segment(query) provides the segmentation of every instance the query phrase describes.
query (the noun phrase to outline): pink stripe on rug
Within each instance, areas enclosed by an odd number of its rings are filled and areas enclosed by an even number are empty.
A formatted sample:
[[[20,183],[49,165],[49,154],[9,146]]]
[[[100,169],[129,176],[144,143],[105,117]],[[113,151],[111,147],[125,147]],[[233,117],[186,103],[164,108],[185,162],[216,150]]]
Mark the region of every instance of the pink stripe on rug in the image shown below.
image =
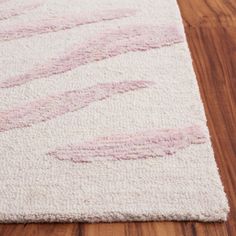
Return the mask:
[[[128,9],[115,9],[113,10],[109,10],[96,12],[84,13],[75,15],[59,16],[55,18],[45,18],[45,19],[33,22],[27,22],[27,24],[22,24],[16,25],[6,29],[0,29],[0,41],[7,41],[26,37],[30,37],[36,35],[70,29],[81,25],[99,22],[109,20],[118,19],[136,14],[136,10]]]
[[[114,95],[125,93],[131,91],[149,87],[155,83],[151,81],[128,81],[126,82],[108,83],[98,84],[94,86],[80,90],[69,91],[37,100],[19,107],[4,111],[0,112],[0,132],[10,130],[16,128],[30,127],[34,124],[47,121],[66,113],[75,111],[85,107],[94,102],[110,98]]]
[[[180,129],[162,129],[149,131],[128,135],[111,136],[99,138],[92,141],[83,143],[76,145],[73,144],[66,147],[58,148],[54,151],[47,153],[51,156],[60,160],[69,160],[77,163],[86,163],[96,161],[101,161],[134,160],[139,159],[161,157],[175,154],[179,150],[181,150],[193,144],[201,144],[206,142],[205,132],[198,126],[189,127]]]
[[[12,6],[6,7],[4,9],[0,9],[0,20],[4,20],[9,18],[15,16],[26,13],[26,12],[34,9],[42,5],[45,1],[46,0],[29,0],[27,4],[23,3],[19,3],[20,1],[16,4],[12,4]]]
[[[0,3],[3,3],[8,1],[10,0],[0,0]]]
[[[34,68],[25,74],[13,77],[10,78],[0,83],[0,88],[8,88],[21,85],[33,80],[47,77],[58,74],[64,73],[83,65],[113,57],[130,52],[144,51],[170,45],[176,43],[181,43],[184,39],[182,34],[176,26],[163,27],[144,25],[140,26],[134,25],[128,27],[124,27],[114,30],[109,30],[98,35],[97,35],[92,39],[82,45],[75,46],[72,50],[61,57],[57,59],[53,59],[46,63]]]

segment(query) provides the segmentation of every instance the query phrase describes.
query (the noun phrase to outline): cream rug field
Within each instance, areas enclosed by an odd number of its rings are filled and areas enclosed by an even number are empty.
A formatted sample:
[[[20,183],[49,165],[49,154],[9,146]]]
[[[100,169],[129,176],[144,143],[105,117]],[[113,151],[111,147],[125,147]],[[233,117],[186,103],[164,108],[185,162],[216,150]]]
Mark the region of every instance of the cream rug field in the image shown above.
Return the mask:
[[[86,221],[91,222],[170,220],[226,221],[228,210],[228,204],[215,163],[204,112],[176,0],[21,0],[0,0],[0,7],[0,222]]]

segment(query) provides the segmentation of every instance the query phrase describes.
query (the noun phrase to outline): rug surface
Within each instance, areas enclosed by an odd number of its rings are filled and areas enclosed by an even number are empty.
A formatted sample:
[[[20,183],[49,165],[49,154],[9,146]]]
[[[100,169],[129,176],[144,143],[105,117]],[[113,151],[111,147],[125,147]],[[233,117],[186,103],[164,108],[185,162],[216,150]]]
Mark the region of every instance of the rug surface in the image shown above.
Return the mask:
[[[228,205],[215,162],[211,145],[204,112],[177,4],[174,0],[42,0],[0,0],[0,7],[0,200],[0,222],[83,221],[95,222],[100,221],[187,220],[216,221],[227,220]]]

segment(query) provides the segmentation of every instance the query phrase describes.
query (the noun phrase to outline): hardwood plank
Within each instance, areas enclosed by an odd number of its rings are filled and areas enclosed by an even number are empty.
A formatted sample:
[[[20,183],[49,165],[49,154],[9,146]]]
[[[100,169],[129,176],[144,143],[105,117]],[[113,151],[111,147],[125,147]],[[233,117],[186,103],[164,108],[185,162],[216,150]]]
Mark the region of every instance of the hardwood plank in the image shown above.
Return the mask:
[[[51,235],[56,236],[75,235],[81,235],[79,234],[83,226],[79,224],[6,224],[0,226],[0,236],[42,236]]]
[[[192,27],[211,27],[229,25],[235,25],[236,21],[236,2],[233,0],[197,0],[177,0],[184,20],[185,26]]]
[[[0,225],[0,236],[42,236],[46,235],[55,236],[112,236],[132,235],[141,236],[192,236],[236,236],[236,120],[236,14],[236,0],[178,0],[185,27],[187,37],[193,60],[194,68],[196,72],[201,94],[203,100],[214,149],[222,180],[229,199],[231,210],[228,221],[224,223],[168,222],[125,223],[104,224],[14,224]]]

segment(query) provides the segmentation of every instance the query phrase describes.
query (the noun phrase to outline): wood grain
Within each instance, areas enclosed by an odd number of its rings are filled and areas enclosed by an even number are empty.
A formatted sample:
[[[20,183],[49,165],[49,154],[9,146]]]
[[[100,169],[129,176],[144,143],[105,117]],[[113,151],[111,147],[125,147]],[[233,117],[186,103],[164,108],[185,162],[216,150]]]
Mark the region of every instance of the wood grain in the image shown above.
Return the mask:
[[[193,60],[194,67],[199,84],[201,94],[204,104],[217,162],[224,185],[229,199],[231,211],[227,223],[169,222],[124,223],[109,224],[12,224],[0,225],[0,236],[43,236],[47,235],[54,236],[121,236],[125,235],[142,236],[212,236],[236,236],[236,0],[178,0],[185,27],[187,37]]]

